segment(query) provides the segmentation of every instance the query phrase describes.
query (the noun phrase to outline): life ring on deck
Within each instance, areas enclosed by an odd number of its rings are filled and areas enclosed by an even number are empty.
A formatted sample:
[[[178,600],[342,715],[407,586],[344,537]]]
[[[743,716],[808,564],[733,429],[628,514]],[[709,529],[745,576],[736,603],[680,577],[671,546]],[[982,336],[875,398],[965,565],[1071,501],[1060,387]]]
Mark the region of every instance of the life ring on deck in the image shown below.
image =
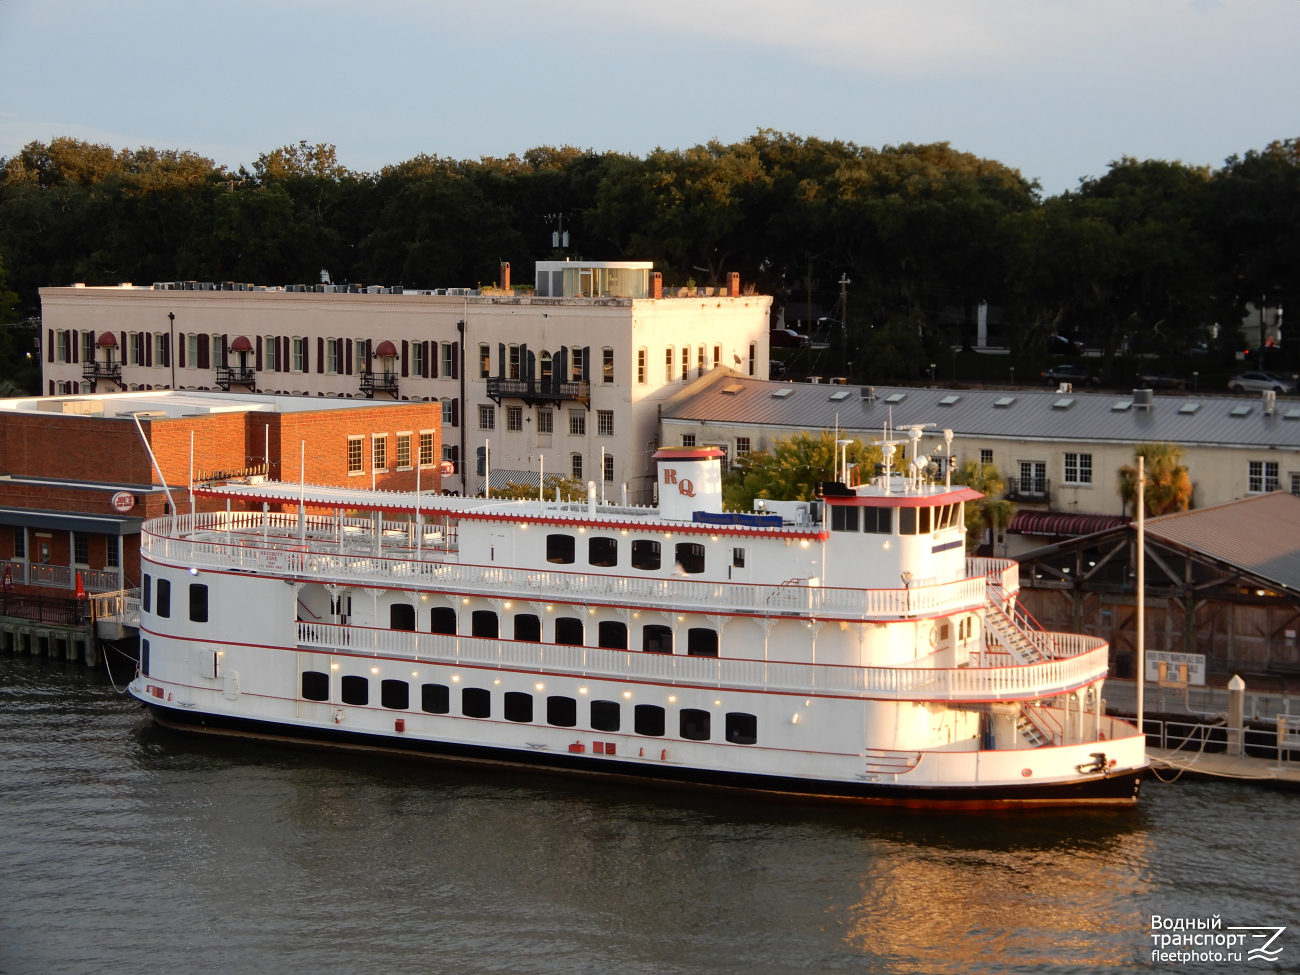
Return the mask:
[[[1106,736],[1104,732],[1098,732],[1098,741],[1102,741],[1106,740]]]

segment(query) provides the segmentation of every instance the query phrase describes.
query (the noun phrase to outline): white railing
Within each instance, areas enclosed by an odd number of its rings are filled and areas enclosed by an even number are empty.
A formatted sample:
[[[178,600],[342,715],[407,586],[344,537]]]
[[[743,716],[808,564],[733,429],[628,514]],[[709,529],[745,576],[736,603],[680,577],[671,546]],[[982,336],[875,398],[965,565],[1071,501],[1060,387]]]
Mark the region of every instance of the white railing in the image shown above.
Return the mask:
[[[119,589],[121,585],[120,569],[78,569],[83,581],[83,586],[87,591],[100,592],[110,592]]]
[[[299,621],[298,644],[305,649],[408,659],[454,665],[460,664],[600,678],[663,681],[670,683],[896,700],[949,701],[1030,700],[1063,694],[1101,678],[1106,674],[1108,647],[1104,644],[1075,657],[1029,665],[980,668],[928,669],[838,666],[674,655],[520,642],[337,625]]]
[[[1014,560],[1004,559],[967,557],[967,576],[983,575],[988,579],[989,583],[1001,587],[1007,595],[1012,595],[1019,591],[1019,563]]]
[[[71,572],[70,566],[39,564],[29,565],[29,578],[30,584],[72,589]]]
[[[262,513],[235,513],[230,531],[215,527],[227,513],[157,519],[146,524],[141,545],[149,556],[184,565],[244,569],[339,583],[434,589],[445,592],[499,597],[594,602],[602,604],[779,615],[819,615],[847,619],[891,620],[953,612],[982,606],[986,592],[986,576],[906,589],[867,590],[811,586],[804,580],[778,586],[506,568],[445,562],[419,557],[375,556],[333,544],[334,519],[308,518],[308,531],[318,533],[304,544],[297,538],[258,535]],[[268,531],[278,527],[282,532],[296,524],[292,516],[272,515]],[[411,523],[397,522],[394,530],[405,530]],[[347,519],[365,526],[370,522]]]
[[[27,573],[28,563],[14,560],[7,561],[0,561],[0,580],[4,575],[7,571],[13,584],[27,584]]]
[[[99,620],[108,620],[119,621],[126,625],[139,627],[140,611],[140,588],[97,594],[91,597],[95,618]]]

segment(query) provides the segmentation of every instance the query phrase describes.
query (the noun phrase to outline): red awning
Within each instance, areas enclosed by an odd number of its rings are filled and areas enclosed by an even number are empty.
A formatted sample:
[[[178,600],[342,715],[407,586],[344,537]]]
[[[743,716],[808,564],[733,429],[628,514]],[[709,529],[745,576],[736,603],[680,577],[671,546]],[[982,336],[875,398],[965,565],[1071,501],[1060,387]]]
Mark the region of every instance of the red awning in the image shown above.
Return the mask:
[[[1069,514],[1035,511],[1019,511],[1014,516],[1007,531],[1014,534],[1058,537],[1074,537],[1092,534],[1125,525],[1129,520],[1123,516],[1103,515]]]
[[[238,352],[247,352],[252,350],[252,345],[250,341],[247,337],[241,335],[235,338],[232,342],[230,347],[231,351]]]
[[[108,331],[101,333],[96,343],[102,347],[115,347],[119,344],[116,336],[113,332]]]
[[[393,357],[397,355],[397,350],[393,342],[385,340],[378,344],[375,350],[375,355],[381,357]]]

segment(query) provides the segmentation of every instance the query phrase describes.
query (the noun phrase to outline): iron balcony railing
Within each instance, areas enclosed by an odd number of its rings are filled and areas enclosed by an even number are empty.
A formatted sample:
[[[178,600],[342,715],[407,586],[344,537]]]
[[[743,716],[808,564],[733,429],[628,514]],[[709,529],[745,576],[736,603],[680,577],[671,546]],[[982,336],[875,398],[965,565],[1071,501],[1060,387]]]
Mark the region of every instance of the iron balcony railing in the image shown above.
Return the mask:
[[[83,618],[87,611],[81,601],[64,597],[55,597],[4,592],[0,594],[0,615],[8,617],[29,620],[34,622],[77,627],[82,625]]]
[[[384,372],[362,371],[360,375],[360,392],[368,398],[373,398],[376,392],[392,394],[396,398],[399,388],[399,378],[397,372]]]
[[[562,382],[548,378],[527,380],[495,377],[487,379],[487,395],[499,405],[504,398],[522,399],[529,405],[540,403],[559,403],[566,400],[586,403],[590,402],[590,384],[585,381]]]
[[[91,381],[105,379],[120,383],[121,377],[121,364],[117,362],[101,362],[93,360],[83,362],[83,378]]]
[[[1042,502],[1050,496],[1050,479],[1046,477],[1030,476],[1020,476],[1009,479],[1007,486],[1007,498],[1014,501]]]
[[[232,386],[242,386],[252,389],[256,383],[256,370],[252,367],[231,366],[233,367],[216,367],[216,381],[219,387],[228,393]]]

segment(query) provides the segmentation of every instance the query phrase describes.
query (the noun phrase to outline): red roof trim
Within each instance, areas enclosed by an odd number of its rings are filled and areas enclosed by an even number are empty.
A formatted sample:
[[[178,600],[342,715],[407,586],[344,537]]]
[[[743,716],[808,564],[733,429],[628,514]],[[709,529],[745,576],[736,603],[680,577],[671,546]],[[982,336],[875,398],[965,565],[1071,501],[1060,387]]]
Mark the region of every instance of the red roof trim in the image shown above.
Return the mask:
[[[899,508],[909,507],[916,508],[943,505],[982,498],[983,494],[966,487],[960,487],[944,494],[928,496],[911,495],[869,496],[848,497],[828,496],[822,499],[830,506],[880,507]]]
[[[725,451],[715,447],[684,448],[660,448],[653,456],[653,460],[704,460],[721,458],[725,456]]]

